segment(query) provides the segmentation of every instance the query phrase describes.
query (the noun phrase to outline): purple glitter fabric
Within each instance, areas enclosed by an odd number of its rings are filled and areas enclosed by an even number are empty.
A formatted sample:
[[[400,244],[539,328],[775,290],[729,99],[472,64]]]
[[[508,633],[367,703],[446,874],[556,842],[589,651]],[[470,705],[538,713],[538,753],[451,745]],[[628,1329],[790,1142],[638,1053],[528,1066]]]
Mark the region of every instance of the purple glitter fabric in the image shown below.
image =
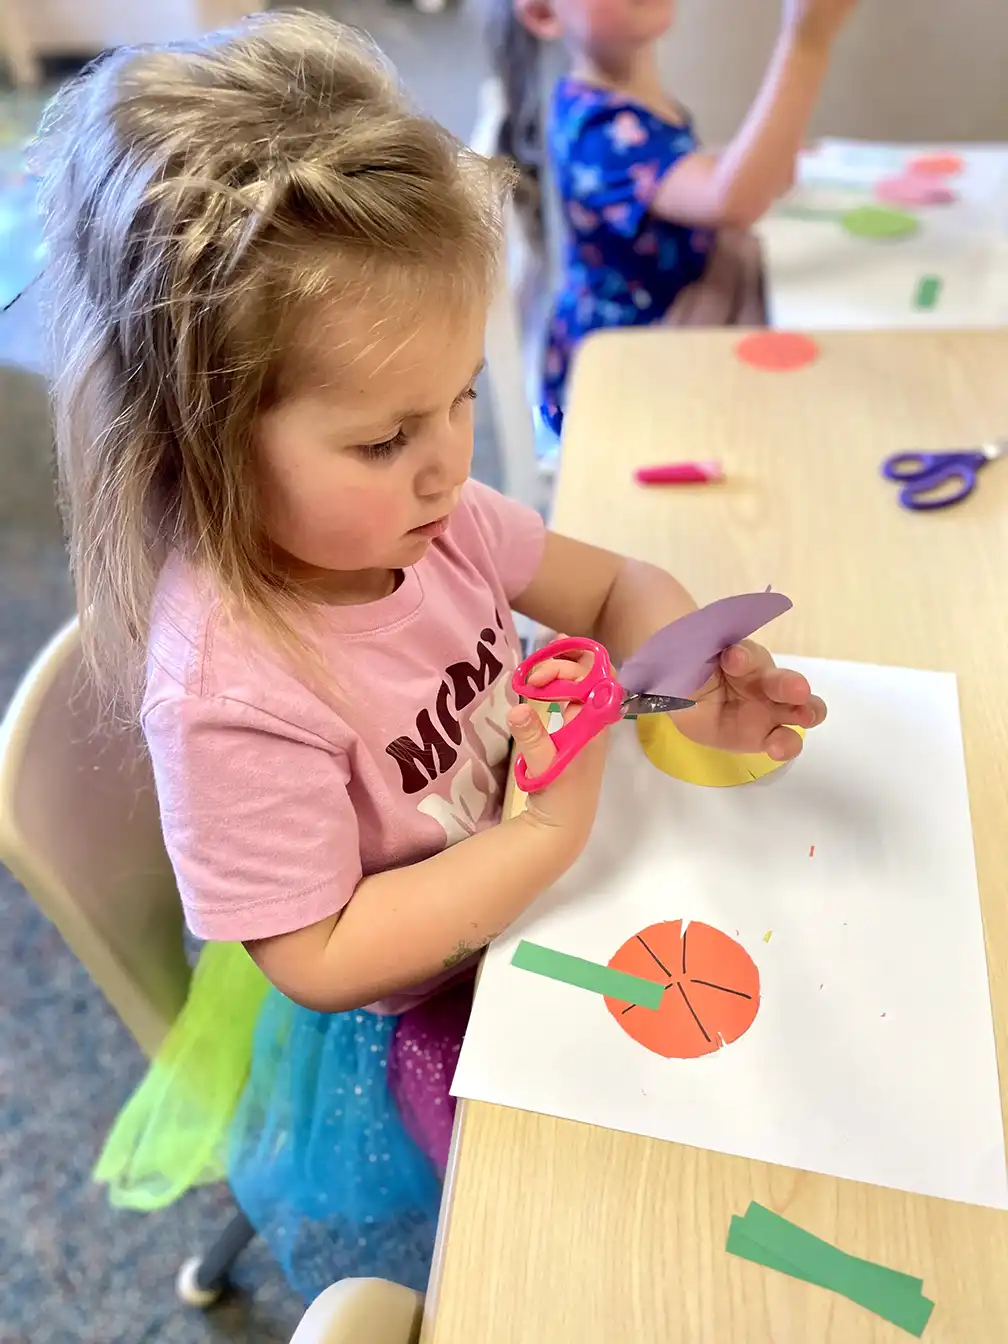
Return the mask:
[[[388,1086],[410,1137],[431,1158],[442,1177],[447,1166],[456,1102],[449,1092],[472,1005],[474,981],[466,980],[403,1014],[398,1020],[388,1056]]]

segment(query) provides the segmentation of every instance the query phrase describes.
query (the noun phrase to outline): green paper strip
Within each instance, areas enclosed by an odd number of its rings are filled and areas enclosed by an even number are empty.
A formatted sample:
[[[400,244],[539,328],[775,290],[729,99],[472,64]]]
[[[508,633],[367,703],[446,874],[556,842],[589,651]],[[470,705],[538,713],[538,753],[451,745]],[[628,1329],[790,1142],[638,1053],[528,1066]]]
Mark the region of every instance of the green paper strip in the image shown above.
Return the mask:
[[[727,1252],[802,1281],[836,1292],[917,1337],[921,1337],[935,1305],[920,1293],[921,1280],[851,1256],[781,1219],[799,1238],[780,1237],[780,1229],[755,1223],[770,1234],[770,1245],[763,1241],[750,1225],[748,1216],[744,1219],[733,1216],[726,1245]],[[783,1240],[790,1240],[792,1252],[801,1247],[797,1254],[787,1254],[779,1243]]]
[[[725,1248],[728,1253],[805,1282],[837,1293],[917,1337],[922,1336],[935,1304],[917,1292],[894,1281],[885,1291],[879,1291],[878,1287],[857,1282],[840,1285],[828,1274],[810,1266],[796,1266],[777,1252],[746,1236],[742,1219],[734,1219]]]
[[[924,1286],[922,1279],[852,1255],[807,1231],[780,1215],[754,1201],[750,1205],[742,1221],[748,1237],[776,1250],[785,1258],[795,1263],[806,1264],[810,1257],[823,1256],[840,1258],[849,1265],[857,1266],[870,1277],[876,1276],[899,1280],[904,1287],[920,1292]]]
[[[583,989],[650,1009],[657,1009],[661,1003],[665,987],[661,984],[544,947],[522,939],[515,951],[511,962],[515,967]]]
[[[932,309],[936,307],[942,287],[942,278],[932,275],[926,275],[920,279],[915,295],[914,306],[919,309]]]

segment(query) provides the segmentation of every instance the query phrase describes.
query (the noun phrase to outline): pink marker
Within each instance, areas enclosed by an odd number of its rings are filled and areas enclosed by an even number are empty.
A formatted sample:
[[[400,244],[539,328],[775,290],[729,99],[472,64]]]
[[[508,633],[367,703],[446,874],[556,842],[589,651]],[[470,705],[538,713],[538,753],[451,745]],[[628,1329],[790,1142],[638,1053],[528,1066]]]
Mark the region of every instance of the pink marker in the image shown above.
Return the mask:
[[[721,482],[725,478],[721,462],[713,461],[675,463],[639,468],[634,473],[634,478],[639,485],[697,484]]]

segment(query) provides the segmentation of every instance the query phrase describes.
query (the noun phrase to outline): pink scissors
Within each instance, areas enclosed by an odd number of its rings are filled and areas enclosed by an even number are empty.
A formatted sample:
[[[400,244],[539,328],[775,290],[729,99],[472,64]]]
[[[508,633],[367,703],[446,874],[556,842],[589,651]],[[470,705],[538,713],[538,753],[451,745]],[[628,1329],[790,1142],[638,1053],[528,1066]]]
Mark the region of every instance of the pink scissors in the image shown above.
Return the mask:
[[[691,708],[696,701],[665,695],[633,694],[626,691],[613,676],[611,661],[604,646],[589,638],[565,637],[550,642],[520,663],[512,679],[513,689],[524,698],[538,701],[576,703],[583,706],[578,714],[550,735],[557,755],[547,771],[530,778],[523,755],[516,758],[514,768],[517,785],[526,793],[537,792],[552,783],[580,751],[605,728],[624,718]],[[554,657],[584,652],[593,654],[593,665],[583,680],[556,679],[542,686],[529,685],[528,676],[536,666]]]

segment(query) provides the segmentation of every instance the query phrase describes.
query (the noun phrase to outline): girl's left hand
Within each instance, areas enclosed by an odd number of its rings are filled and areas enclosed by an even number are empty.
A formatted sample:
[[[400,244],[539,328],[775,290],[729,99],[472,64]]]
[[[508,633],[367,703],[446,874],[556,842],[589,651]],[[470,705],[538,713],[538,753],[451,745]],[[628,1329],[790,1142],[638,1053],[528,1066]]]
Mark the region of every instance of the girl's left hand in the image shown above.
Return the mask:
[[[768,650],[748,639],[724,651],[717,674],[695,695],[696,707],[675,713],[676,726],[688,737],[700,744],[738,753],[764,753],[779,763],[795,758],[802,751],[802,737],[791,726],[812,729],[826,719],[826,703],[812,693],[807,680],[798,672],[777,668]]]

